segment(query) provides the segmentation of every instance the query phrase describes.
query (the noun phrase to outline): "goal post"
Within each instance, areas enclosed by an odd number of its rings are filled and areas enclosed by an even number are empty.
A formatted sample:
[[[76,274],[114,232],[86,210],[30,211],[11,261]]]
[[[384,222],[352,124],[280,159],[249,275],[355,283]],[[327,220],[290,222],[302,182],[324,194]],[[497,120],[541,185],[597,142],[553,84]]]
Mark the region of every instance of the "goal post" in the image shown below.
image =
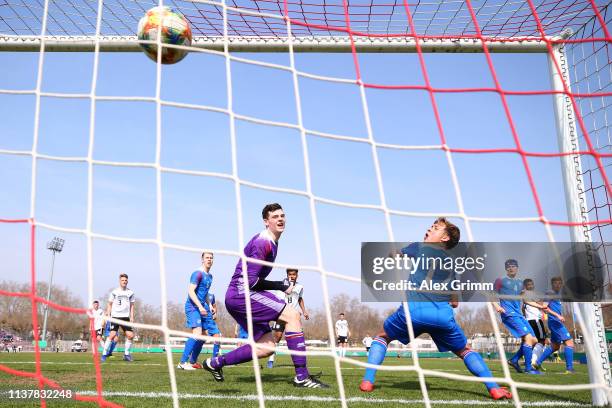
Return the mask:
[[[556,93],[553,97],[554,108],[559,149],[561,153],[574,153],[561,156],[561,164],[563,181],[565,192],[568,221],[574,225],[569,227],[571,242],[593,242],[587,226],[589,220],[581,159],[578,153],[580,146],[573,103],[570,97],[566,92],[571,90],[569,72],[565,46],[562,44],[551,47],[553,52],[549,54],[549,64],[552,88]],[[578,315],[584,338],[588,364],[590,383],[606,385],[612,388],[612,382],[605,329],[600,303],[586,303],[582,302],[573,304],[574,313]],[[612,401],[609,389],[595,388],[592,391],[592,402],[594,406],[606,406]]]
[[[396,35],[385,36],[380,34],[368,36],[366,31],[359,35],[305,35],[301,32],[289,38],[279,30],[274,36],[261,34],[250,36],[195,35],[190,48],[195,52],[231,53],[238,52],[280,53],[285,52],[330,53],[482,53],[486,51],[494,53],[538,53],[547,55],[552,87],[552,98],[560,157],[570,235],[572,242],[591,242],[589,208],[583,177],[583,166],[576,117],[575,104],[572,100],[570,70],[567,54],[567,36],[537,36],[537,28],[525,35],[519,28],[515,35],[504,36],[503,29],[501,34],[477,36],[472,32],[466,34],[466,30],[456,35]],[[76,33],[41,35],[31,33],[9,32],[3,27],[2,4],[0,4],[0,52],[110,52],[142,52],[135,33],[97,36]],[[604,406],[612,403],[612,379],[602,310],[599,302],[575,303],[573,307],[585,339],[587,358],[593,406]],[[35,146],[32,152],[1,150],[0,154],[31,154],[34,164],[38,158]],[[276,15],[277,24],[292,24],[291,18]],[[173,404],[178,405],[176,382],[172,376]],[[224,2],[217,4],[225,18],[230,7]],[[134,26],[135,16],[131,15],[122,23],[126,27]],[[235,174],[232,179],[239,188],[241,180]],[[335,358],[338,377],[341,381],[339,361]],[[373,151],[381,146],[372,139]],[[574,14],[573,18],[583,18],[582,11]],[[87,233],[90,241],[91,225],[87,225]],[[418,370],[419,378],[424,382],[424,374]],[[316,199],[309,193],[313,208]],[[160,237],[161,263],[164,263]],[[342,393],[342,404],[346,407],[346,399]],[[297,70],[291,66],[292,73],[297,77]],[[592,40],[610,42],[610,38]],[[255,368],[258,381],[260,381],[259,370]],[[13,92],[0,89],[0,94]],[[258,382],[258,394],[263,393]],[[214,3],[201,1],[195,4]],[[489,23],[494,22],[498,11]],[[247,14],[258,15],[251,10]],[[260,397],[260,406],[265,401]],[[609,82],[600,90],[610,86]],[[169,365],[171,354],[167,354]],[[541,222],[547,222],[542,215]],[[160,328],[167,333],[167,327]],[[235,7],[231,12],[239,12]],[[95,95],[95,85],[91,92]],[[93,163],[89,157],[89,167]],[[426,406],[430,402],[426,396]],[[578,20],[581,25],[587,22]]]

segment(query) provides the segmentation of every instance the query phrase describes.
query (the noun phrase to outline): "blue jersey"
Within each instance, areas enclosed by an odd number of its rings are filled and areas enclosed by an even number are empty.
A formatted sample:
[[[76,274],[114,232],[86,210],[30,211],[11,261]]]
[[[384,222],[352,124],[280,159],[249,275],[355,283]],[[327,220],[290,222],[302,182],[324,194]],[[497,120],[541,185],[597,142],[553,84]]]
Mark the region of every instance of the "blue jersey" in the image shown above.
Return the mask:
[[[208,303],[208,293],[210,288],[212,284],[212,274],[206,272],[199,269],[191,274],[190,280],[190,284],[196,284],[195,292],[196,296],[208,313],[210,311],[210,307]],[[198,308],[188,295],[185,305],[185,311],[188,312],[196,310],[197,312]]]
[[[454,270],[441,268],[445,259],[450,258],[448,254],[438,245],[429,245],[425,243],[413,243],[402,249],[402,254],[409,256],[413,259],[413,265],[418,265],[408,279],[414,283],[416,289],[419,290],[424,282],[439,283],[448,283],[455,278]],[[431,292],[420,292],[410,291],[407,297],[410,303],[410,307],[423,307],[432,306],[431,303],[443,303],[444,307],[448,306],[448,302],[451,301],[451,295],[446,289],[443,294],[438,291],[434,290]]]
[[[239,328],[238,333],[238,338],[243,339],[247,339],[248,337],[248,332],[241,327],[243,326],[238,325]]]
[[[496,292],[502,295],[511,296],[516,296],[515,300],[511,298],[500,299],[499,305],[506,311],[501,316],[522,315],[521,304],[522,306],[522,300],[520,296],[523,289],[523,280],[516,278],[511,278],[507,276],[502,278],[498,278],[495,282],[494,287]]]
[[[548,299],[548,307],[554,312],[560,315],[563,315],[563,309],[562,305],[561,300],[557,298],[558,299]],[[561,324],[563,323],[555,316],[551,314],[548,315],[549,323],[553,322]],[[559,293],[553,291],[549,291],[548,290],[547,295],[555,296],[559,296]]]

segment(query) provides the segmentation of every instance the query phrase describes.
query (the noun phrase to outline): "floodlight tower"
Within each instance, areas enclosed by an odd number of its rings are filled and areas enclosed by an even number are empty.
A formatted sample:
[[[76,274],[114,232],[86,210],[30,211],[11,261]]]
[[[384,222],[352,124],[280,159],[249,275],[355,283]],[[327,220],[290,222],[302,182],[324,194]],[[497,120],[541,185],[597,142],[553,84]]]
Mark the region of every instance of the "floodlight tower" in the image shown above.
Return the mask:
[[[48,286],[48,290],[46,299],[48,303],[50,300],[54,269],[54,266],[56,254],[61,252],[63,248],[65,240],[55,236],[52,240],[47,243],[47,249],[52,251],[52,261],[50,278]],[[46,302],[44,309],[44,315],[42,336],[41,340],[46,342],[47,322],[49,305]]]

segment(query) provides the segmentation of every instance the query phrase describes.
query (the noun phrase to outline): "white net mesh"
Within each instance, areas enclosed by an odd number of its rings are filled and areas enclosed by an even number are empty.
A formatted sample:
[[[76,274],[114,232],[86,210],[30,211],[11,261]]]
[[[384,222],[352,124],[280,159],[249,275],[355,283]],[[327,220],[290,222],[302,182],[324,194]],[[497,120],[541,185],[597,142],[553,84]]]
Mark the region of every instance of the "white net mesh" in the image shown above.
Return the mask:
[[[607,5],[588,1],[532,2],[516,1],[474,2],[446,1],[409,5],[398,1],[382,4],[364,1],[329,4],[315,4],[269,1],[229,2],[165,2],[170,6],[181,10],[190,21],[195,35],[203,38],[222,38],[223,50],[197,50],[192,51],[222,58],[227,104],[223,107],[197,103],[176,102],[163,97],[164,75],[161,63],[156,66],[154,95],[148,96],[104,96],[99,93],[100,42],[103,36],[134,36],[138,18],[158,2],[112,1],[47,1],[43,3],[7,0],[0,3],[0,40],[7,42],[33,36],[41,39],[35,89],[0,89],[0,94],[35,96],[32,148],[0,150],[0,154],[31,157],[30,207],[29,222],[39,228],[86,236],[88,299],[95,299],[93,240],[100,239],[125,243],[150,244],[156,246],[160,271],[161,325],[134,324],[137,328],[161,330],[169,344],[171,335],[186,334],[168,329],[169,282],[166,255],[168,249],[200,253],[202,248],[168,242],[164,230],[164,176],[183,175],[224,180],[231,183],[236,213],[237,247],[242,249],[251,232],[245,226],[244,191],[252,188],[272,194],[288,194],[304,198],[310,219],[315,258],[312,263],[300,265],[276,263],[278,268],[295,267],[320,274],[322,298],[331,350],[308,354],[332,357],[338,396],[312,400],[323,404],[332,401],[344,407],[361,399],[347,394],[341,363],[364,367],[364,361],[339,357],[334,342],[330,279],[358,283],[360,278],[326,268],[320,223],[320,205],[330,205],[348,209],[372,210],[381,213],[385,240],[396,241],[393,217],[430,218],[441,215],[462,219],[467,240],[476,240],[473,223],[542,223],[548,240],[555,241],[554,226],[574,227],[572,220],[555,222],[548,219],[539,203],[538,190],[532,179],[526,151],[522,147],[507,100],[509,95],[497,80],[494,66],[489,59],[487,66],[494,79],[491,89],[499,94],[515,145],[508,149],[521,157],[530,182],[531,196],[537,207],[536,214],[527,216],[481,216],[468,214],[457,170],[456,155],[462,151],[449,145],[439,110],[439,92],[432,85],[419,42],[415,43],[423,84],[411,87],[428,93],[439,143],[428,145],[382,142],[374,133],[368,89],[385,88],[362,80],[358,58],[354,53],[355,77],[325,76],[302,71],[297,67],[294,46],[306,37],[330,36],[349,37],[349,46],[358,37],[408,36],[412,39],[497,41],[512,43],[519,37],[539,37],[542,42],[568,28],[575,32],[567,46],[573,71],[572,92],[588,96],[578,100],[579,116],[585,121],[587,136],[578,125],[582,144],[588,136],[599,153],[608,153],[611,145],[608,121],[611,74],[609,50],[611,40],[606,28],[610,18]],[[101,166],[132,169],[148,169],[154,171],[155,230],[152,238],[127,237],[98,232],[94,224],[94,171]],[[168,108],[218,113],[227,116],[231,163],[229,171],[200,171],[164,164],[162,159],[164,135],[163,110]],[[385,188],[381,151],[441,152],[450,179],[456,211],[444,213],[398,209],[389,204],[389,188]],[[241,175],[237,121],[291,130],[298,133],[303,160],[304,188],[291,188],[254,182]],[[373,203],[332,198],[317,193],[313,187],[312,138],[346,142],[365,146],[371,159],[377,200]],[[150,162],[102,160],[95,157],[99,103],[110,102],[146,102],[155,104],[155,126],[154,160]],[[87,169],[86,223],[84,227],[69,227],[39,220],[37,212],[40,162],[47,161],[83,163]],[[289,75],[296,115],[295,121],[276,120],[241,113],[235,108],[233,70],[237,62]],[[304,100],[301,83],[305,80],[356,87],[366,134],[359,136],[309,128],[304,121]],[[82,99],[89,102],[88,146],[86,155],[58,155],[40,152],[41,106],[44,98]],[[93,71],[89,92],[77,93],[45,91],[43,85],[46,60],[45,42],[57,40],[67,42],[74,40],[70,37],[87,36],[93,40]],[[597,232],[601,242],[605,242],[610,216],[609,186],[604,176],[609,157],[600,157],[604,168],[588,154],[582,158],[586,188],[586,221],[592,221],[591,233]],[[229,53],[229,46],[238,39],[271,41],[279,38],[287,43],[288,63],[266,62]],[[412,364],[384,366],[380,370],[402,370],[416,372],[423,399],[418,401],[382,399],[387,404],[422,404],[431,407],[426,378],[433,377],[464,381],[484,381],[472,376],[424,368],[414,347]],[[598,389],[609,393],[609,371],[599,370],[600,375],[589,384],[548,384],[546,389],[562,391]],[[540,383],[513,380],[507,366],[503,363],[503,375],[496,381],[511,386],[515,406],[530,405],[521,402],[519,389],[541,389]],[[172,404],[179,407],[179,394],[172,355],[169,349],[166,354]],[[259,365],[253,363],[258,403],[263,406],[282,397],[265,395]],[[493,308],[488,308],[499,351],[504,351],[500,329]],[[212,247],[216,255],[245,256],[238,250]],[[601,352],[601,346],[593,343],[591,353]],[[471,153],[484,153],[486,149],[472,149]],[[460,401],[456,404],[477,404],[473,401]],[[135,39],[126,37],[120,40],[133,43]],[[581,312],[577,311],[577,321],[582,324]],[[580,150],[587,151],[590,147],[581,145]],[[42,376],[39,364],[35,374]]]

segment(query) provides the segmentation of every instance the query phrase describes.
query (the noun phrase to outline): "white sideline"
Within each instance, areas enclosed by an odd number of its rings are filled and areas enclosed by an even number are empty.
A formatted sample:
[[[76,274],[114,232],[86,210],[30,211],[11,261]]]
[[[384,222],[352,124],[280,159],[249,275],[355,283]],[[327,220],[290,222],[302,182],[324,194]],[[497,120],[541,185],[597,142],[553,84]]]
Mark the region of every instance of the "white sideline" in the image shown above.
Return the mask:
[[[206,399],[225,400],[248,401],[258,401],[258,394],[236,395],[200,394],[182,393],[178,393],[178,399]],[[272,395],[265,395],[264,399],[268,401],[285,401],[289,400],[294,401],[321,402],[341,402],[340,398],[334,397],[312,396]],[[357,403],[362,402],[388,404],[424,404],[425,399],[390,399],[358,397],[346,397],[346,403]],[[511,402],[506,401],[478,400],[454,400],[430,400],[431,405],[476,405],[480,406],[495,405],[511,405]],[[126,397],[149,398],[171,398],[173,393],[167,392],[125,392],[103,391],[103,397]],[[589,407],[592,405],[568,401],[560,401],[546,400],[544,401],[528,401],[522,402],[522,406],[547,407]],[[98,395],[95,391],[75,391],[82,395],[93,396]]]

